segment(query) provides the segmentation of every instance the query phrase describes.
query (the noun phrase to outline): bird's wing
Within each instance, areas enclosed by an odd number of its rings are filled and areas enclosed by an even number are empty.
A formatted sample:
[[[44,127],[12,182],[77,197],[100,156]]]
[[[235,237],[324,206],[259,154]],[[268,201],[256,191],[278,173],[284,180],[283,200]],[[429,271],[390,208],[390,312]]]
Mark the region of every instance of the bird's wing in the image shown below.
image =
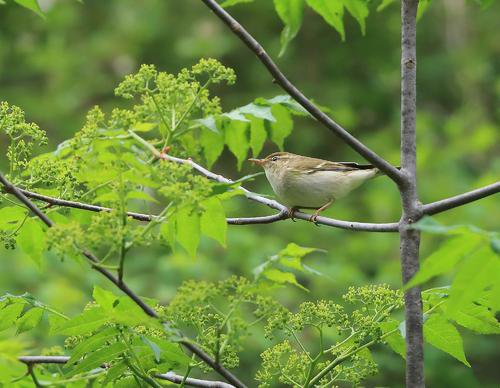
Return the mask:
[[[347,172],[372,169],[376,168],[372,165],[368,164],[360,164],[353,162],[336,162],[324,161],[320,163],[309,167],[307,173],[312,174],[319,171],[326,171]]]

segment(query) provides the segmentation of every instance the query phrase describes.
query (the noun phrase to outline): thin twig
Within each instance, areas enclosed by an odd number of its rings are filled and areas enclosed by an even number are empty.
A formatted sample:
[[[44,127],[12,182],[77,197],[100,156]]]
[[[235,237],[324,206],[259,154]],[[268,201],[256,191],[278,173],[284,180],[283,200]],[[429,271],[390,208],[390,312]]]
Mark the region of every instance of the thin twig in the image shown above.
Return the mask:
[[[280,86],[295,100],[323,125],[338,136],[354,150],[389,176],[394,181],[399,184],[404,183],[404,176],[393,166],[361,142],[317,107],[299,90],[289,81],[255,38],[250,34],[226,11],[214,0],[202,0],[214,13],[218,17],[228,26],[259,59],[268,70],[270,74],[274,77],[274,81]]]
[[[90,261],[92,268],[99,272],[114,284],[136,303],[145,313],[151,317],[159,319],[160,318],[154,309],[147,304],[127,286],[126,282],[122,282],[107,270],[99,266],[99,261],[90,251],[82,250],[82,254]],[[216,362],[200,348],[193,344],[185,341],[179,341],[182,344],[230,382],[237,387],[245,388],[246,386],[235,376],[228,370]],[[55,226],[53,222],[29,199],[15,186],[13,185],[0,172],[0,183],[2,183],[6,191],[12,194],[21,202],[25,205],[49,227]]]
[[[424,214],[431,215],[446,211],[478,200],[486,197],[492,195],[496,194],[500,192],[500,182],[496,182],[487,186],[477,189],[458,195],[434,202],[427,204],[422,206],[422,211]]]
[[[22,356],[17,359],[29,367],[38,364],[66,364],[70,357],[66,356]],[[204,380],[192,378],[187,378],[184,384],[195,387],[214,388],[232,388],[235,386],[224,382],[218,381]],[[184,376],[178,375],[171,371],[164,374],[156,374],[154,377],[158,379],[165,380],[178,384],[180,384]]]

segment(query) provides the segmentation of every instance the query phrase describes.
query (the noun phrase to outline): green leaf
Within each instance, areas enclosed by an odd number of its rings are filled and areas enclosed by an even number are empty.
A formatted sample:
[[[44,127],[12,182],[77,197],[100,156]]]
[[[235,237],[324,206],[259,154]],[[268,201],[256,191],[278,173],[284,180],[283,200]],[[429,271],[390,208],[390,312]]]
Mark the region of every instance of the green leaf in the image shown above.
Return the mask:
[[[304,0],[274,0],[274,5],[279,17],[285,25],[285,26],[281,34],[281,48],[279,56],[282,56],[285,52],[289,43],[297,34],[301,27],[303,18]]]
[[[345,7],[352,16],[356,19],[360,26],[362,34],[365,35],[366,31],[366,26],[365,21],[369,13],[368,5],[366,0],[342,0]]]
[[[154,123],[135,123],[133,126],[132,130],[135,132],[148,132],[152,130],[158,126],[158,124]]]
[[[164,238],[174,252],[175,252],[175,242],[176,228],[176,224],[175,215],[173,215],[169,218],[168,222],[164,222],[161,224],[160,231],[161,236]]]
[[[226,242],[227,222],[225,216],[225,211],[219,198],[215,197],[212,197],[202,202],[201,206],[205,209],[201,216],[200,222],[201,232],[205,235],[210,237],[219,242],[222,246],[226,246]]]
[[[249,147],[249,143],[247,138],[247,134],[248,124],[244,122],[238,121],[232,121],[225,127],[225,141],[229,149],[234,155],[237,159],[237,164],[238,170],[240,170],[243,162],[246,158],[248,153]]]
[[[50,334],[60,334],[68,336],[82,335],[90,333],[109,322],[109,317],[102,308],[93,307],[76,316],[68,321],[64,321],[57,325],[51,327]]]
[[[27,209],[23,207],[19,206],[10,206],[8,207],[4,207],[0,209],[0,228],[4,229],[5,228],[13,228],[18,222],[23,220],[27,213]]]
[[[485,245],[464,260],[453,280],[450,291],[450,297],[447,303],[447,311],[451,314],[459,310],[463,306],[474,302],[481,297],[485,289],[492,286],[500,281],[500,259],[497,255],[493,253],[489,246]]]
[[[137,174],[139,173],[133,170],[129,170],[123,174],[123,178],[129,181],[130,182],[143,186],[151,187],[152,188],[156,188],[160,187],[160,184],[147,177],[143,175]]]
[[[481,244],[482,240],[480,236],[468,233],[467,235],[459,236],[447,240],[423,262],[420,269],[417,273],[408,283],[405,287],[407,289],[424,282],[434,277],[448,272],[455,268],[456,264],[476,249]]]
[[[150,348],[154,356],[157,363],[159,363],[161,358],[161,351],[157,344],[153,341],[157,340],[151,340],[143,336],[141,336],[141,340]]]
[[[417,21],[420,20],[423,15],[429,7],[431,2],[431,0],[419,0],[417,14]]]
[[[449,354],[469,367],[471,367],[465,356],[464,352],[462,339],[456,327],[445,318],[439,315],[432,315],[424,324],[424,337],[426,341],[435,347]]]
[[[446,226],[438,222],[431,217],[426,216],[416,223],[412,225],[412,228],[426,232],[435,234],[452,235],[456,235],[474,233],[489,238],[489,233],[482,230],[473,225],[458,225]]]
[[[107,344],[107,342],[115,338],[119,334],[118,330],[114,327],[109,327],[87,338],[86,338],[75,347],[71,350],[71,356],[67,363],[68,365],[72,364],[76,362],[85,355],[94,351],[102,347]]]
[[[500,324],[497,320],[494,313],[484,306],[474,303],[469,303],[469,304],[460,306],[458,310],[445,311],[446,316],[462,326],[466,328],[481,334],[500,334]]]
[[[343,21],[343,0],[306,0],[308,5],[316,12],[323,17],[325,21],[335,29],[340,35],[342,40],[345,41],[345,33]]]
[[[224,138],[221,134],[215,133],[210,130],[200,130],[200,136],[199,140],[207,163],[207,167],[211,168],[222,152],[224,147]]]
[[[41,9],[39,5],[37,0],[14,0],[16,3],[34,12],[41,17],[45,19],[45,15]]]
[[[294,269],[304,272],[310,272],[303,266],[302,262],[302,258],[308,254],[320,250],[315,248],[302,247],[294,243],[289,243],[286,248],[279,252],[278,255],[279,261],[283,266]]]
[[[103,309],[109,311],[113,309],[118,299],[118,297],[111,292],[104,289],[96,285],[93,290],[93,294],[92,295],[96,303]]]
[[[14,324],[24,308],[24,303],[17,302],[8,305],[1,310],[0,311],[0,331],[6,330]]]
[[[392,350],[398,354],[405,360],[406,354],[406,348],[405,341],[401,334],[399,330],[398,330],[384,338],[384,340],[389,346]],[[396,319],[390,319],[386,321],[379,324],[381,329],[384,334],[388,333],[398,328],[400,324]]]
[[[297,282],[296,278],[294,274],[290,272],[284,272],[280,270],[273,268],[268,268],[263,271],[261,275],[269,280],[278,284],[291,284],[305,291],[309,291],[309,290]]]
[[[255,158],[260,154],[267,137],[267,132],[265,128],[263,120],[252,117],[250,125],[250,146],[252,150],[252,154]]]
[[[255,1],[253,0],[227,0],[220,4],[220,5],[225,8],[236,5],[236,4],[245,3],[249,3]]]
[[[250,103],[237,109],[238,112],[249,115],[265,120],[272,121],[270,122],[275,122],[276,120],[273,115],[270,107],[266,106],[257,105],[253,103]]]
[[[220,132],[217,126],[217,122],[214,116],[213,117],[212,115],[205,118],[194,120],[195,122],[199,123],[204,127],[215,133],[220,133]]]
[[[108,346],[107,346],[92,353],[88,354],[86,358],[79,363],[74,369],[70,370],[66,375],[68,377],[87,371],[100,367],[103,363],[112,361],[123,353],[127,350],[127,346],[123,342],[118,342]],[[65,367],[66,370],[71,369],[69,365]]]
[[[272,105],[279,104],[283,105],[289,109],[292,113],[297,114],[303,116],[308,116],[310,113],[289,95],[278,95],[268,100],[264,99],[262,100]],[[260,99],[257,100],[260,101]]]
[[[37,326],[40,322],[45,311],[41,308],[35,307],[29,310],[25,313],[18,319],[16,323],[17,327],[17,334],[19,334],[32,329]]]
[[[395,0],[383,0],[379,6],[378,6],[376,10],[379,12],[383,10],[390,5],[395,2],[397,1]]]
[[[293,129],[293,121],[290,114],[286,108],[280,105],[273,105],[272,110],[273,114],[278,121],[271,123],[271,140],[278,146],[280,150],[284,150],[284,142],[285,138],[289,136]]]
[[[152,197],[147,193],[143,191],[139,191],[135,190],[127,193],[126,198],[127,200],[132,199],[144,200],[147,201],[155,203],[159,203],[159,201]]]
[[[193,258],[196,257],[196,253],[200,240],[200,217],[198,213],[189,208],[184,208],[179,210],[176,216],[176,239],[179,243]]]
[[[46,236],[44,231],[39,221],[29,218],[25,223],[21,229],[17,238],[17,242],[22,250],[39,266],[41,266],[42,262],[43,253],[46,248]]]

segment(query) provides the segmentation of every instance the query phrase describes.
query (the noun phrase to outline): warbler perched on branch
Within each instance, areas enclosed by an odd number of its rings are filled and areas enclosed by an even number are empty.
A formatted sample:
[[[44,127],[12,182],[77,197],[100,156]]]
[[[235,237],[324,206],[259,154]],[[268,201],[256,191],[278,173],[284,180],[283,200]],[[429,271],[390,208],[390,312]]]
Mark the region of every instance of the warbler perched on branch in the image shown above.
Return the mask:
[[[289,215],[292,219],[294,212],[299,209],[317,209],[311,217],[309,221],[316,222],[319,214],[339,199],[345,196],[364,182],[382,173],[377,168],[368,164],[359,164],[352,162],[334,162],[308,157],[286,152],[275,152],[263,159],[252,158],[248,160],[264,168],[267,178],[277,196],[289,209]]]

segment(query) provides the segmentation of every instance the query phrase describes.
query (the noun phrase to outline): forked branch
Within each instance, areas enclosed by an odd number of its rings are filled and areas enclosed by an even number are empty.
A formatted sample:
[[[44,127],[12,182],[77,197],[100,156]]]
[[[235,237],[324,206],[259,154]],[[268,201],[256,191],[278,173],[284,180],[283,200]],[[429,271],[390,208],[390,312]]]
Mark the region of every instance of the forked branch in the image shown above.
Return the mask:
[[[239,23],[214,0],[202,0],[214,13],[218,17],[231,29],[250,50],[252,50],[274,78],[275,82],[280,86],[315,118],[327,128],[338,136],[359,154],[389,176],[394,181],[399,184],[404,183],[404,176],[392,165],[365,145],[340,125],[322,111],[288,80],[264,49],[260,43]]]
[[[209,388],[232,388],[235,386],[220,381],[216,381],[197,379],[188,377],[184,379],[184,376],[178,375],[171,371],[163,374],[155,374],[154,377],[161,380],[169,381],[176,384],[180,384],[184,381],[184,385],[196,387]],[[66,364],[70,357],[66,356],[22,356],[17,359],[29,367],[40,364]]]
[[[98,265],[99,260],[90,251],[82,250],[81,252],[89,261],[93,269],[99,272],[114,284],[129,297],[148,315],[155,318],[160,319],[156,311],[146,303],[128,287],[126,283],[119,279],[106,269]],[[208,365],[232,384],[239,388],[247,387],[235,376],[228,370],[214,360],[200,348],[188,341],[180,341],[181,344],[195,354]],[[5,190],[15,196],[19,201],[25,205],[43,222],[49,227],[53,227],[54,223],[29,199],[15,186],[13,185],[0,172],[0,182],[4,186]]]

